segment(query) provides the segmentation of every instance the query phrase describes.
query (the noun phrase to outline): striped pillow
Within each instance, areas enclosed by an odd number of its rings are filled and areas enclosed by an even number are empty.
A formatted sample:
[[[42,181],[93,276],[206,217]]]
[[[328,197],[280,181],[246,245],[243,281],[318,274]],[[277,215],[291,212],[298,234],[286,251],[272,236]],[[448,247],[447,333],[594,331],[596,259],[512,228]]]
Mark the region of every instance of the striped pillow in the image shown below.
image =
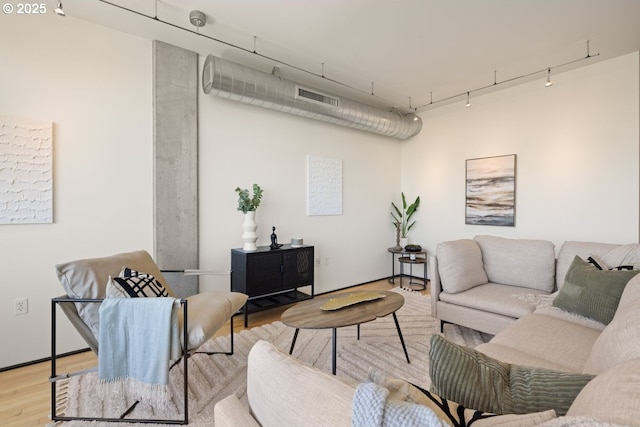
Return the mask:
[[[610,323],[617,309],[621,295],[628,281],[640,272],[636,270],[628,271],[620,271],[600,270],[590,263],[576,256],[569,268],[565,277],[565,281],[553,303],[555,307],[596,320],[606,325]]]
[[[133,270],[127,267],[123,267],[119,277],[109,277],[106,293],[108,297],[169,297],[168,293],[166,289],[153,275]]]
[[[433,335],[431,339],[430,358],[430,375],[432,382],[431,391],[445,398],[481,411],[502,414],[521,414],[544,411],[553,409],[558,416],[564,415],[580,391],[595,376],[584,374],[577,374],[508,364],[492,358],[472,349],[454,344],[439,335]]]

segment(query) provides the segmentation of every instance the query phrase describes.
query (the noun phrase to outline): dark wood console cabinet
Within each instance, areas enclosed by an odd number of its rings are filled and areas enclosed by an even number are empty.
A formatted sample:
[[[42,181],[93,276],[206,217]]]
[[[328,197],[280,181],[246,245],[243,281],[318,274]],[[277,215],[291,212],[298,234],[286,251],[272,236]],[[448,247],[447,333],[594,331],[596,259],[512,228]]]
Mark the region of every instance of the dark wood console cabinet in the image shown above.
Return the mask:
[[[289,245],[283,245],[280,249],[272,249],[268,246],[258,247],[256,251],[245,251],[240,248],[231,250],[231,291],[246,293],[249,297],[247,303],[243,309],[245,327],[248,327],[248,314],[295,302],[313,298],[314,294],[314,246],[305,246],[293,248]],[[310,286],[310,294],[298,291],[298,288]]]

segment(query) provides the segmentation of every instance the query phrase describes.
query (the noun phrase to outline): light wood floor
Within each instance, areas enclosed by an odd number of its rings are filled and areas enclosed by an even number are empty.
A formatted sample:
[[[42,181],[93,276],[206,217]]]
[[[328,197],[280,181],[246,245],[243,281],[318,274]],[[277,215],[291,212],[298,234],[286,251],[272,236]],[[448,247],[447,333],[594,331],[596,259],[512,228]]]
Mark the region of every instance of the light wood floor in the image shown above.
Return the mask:
[[[48,379],[51,373],[50,361],[11,370],[0,373],[0,425],[4,427],[42,427],[49,423],[51,388]],[[72,372],[97,366],[97,358],[93,352],[85,352],[57,359],[57,373]],[[290,306],[285,306],[249,315],[249,328],[263,325],[280,319],[281,313]],[[394,286],[385,279],[367,284],[354,287],[348,290],[389,290]],[[234,331],[239,332],[245,328],[241,316],[237,316],[234,321]],[[220,329],[216,336],[229,334],[229,323]],[[428,294],[428,288],[421,293]],[[396,278],[396,287],[399,282]]]

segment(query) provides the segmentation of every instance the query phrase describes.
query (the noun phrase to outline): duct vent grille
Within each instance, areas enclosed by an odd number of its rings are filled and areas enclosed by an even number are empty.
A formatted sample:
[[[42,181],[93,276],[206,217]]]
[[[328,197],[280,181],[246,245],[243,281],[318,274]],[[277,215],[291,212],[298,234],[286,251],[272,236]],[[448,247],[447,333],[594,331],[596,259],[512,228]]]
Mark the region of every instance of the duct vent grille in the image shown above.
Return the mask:
[[[339,107],[339,99],[320,93],[316,92],[297,86],[296,87],[296,98],[300,99],[304,99],[308,101],[328,105],[335,107]]]

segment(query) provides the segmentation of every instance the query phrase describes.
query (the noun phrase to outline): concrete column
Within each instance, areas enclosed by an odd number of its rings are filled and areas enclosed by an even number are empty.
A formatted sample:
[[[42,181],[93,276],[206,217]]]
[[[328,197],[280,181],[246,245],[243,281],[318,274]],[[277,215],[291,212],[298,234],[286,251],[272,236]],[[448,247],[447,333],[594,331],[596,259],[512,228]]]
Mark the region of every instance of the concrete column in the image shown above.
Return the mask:
[[[181,270],[198,268],[198,149],[198,107],[197,103],[198,77],[198,55],[194,52],[158,41],[153,41],[153,104],[154,148],[154,258],[162,270]],[[180,298],[198,292],[197,276],[183,276],[179,274],[167,274],[166,278]]]

